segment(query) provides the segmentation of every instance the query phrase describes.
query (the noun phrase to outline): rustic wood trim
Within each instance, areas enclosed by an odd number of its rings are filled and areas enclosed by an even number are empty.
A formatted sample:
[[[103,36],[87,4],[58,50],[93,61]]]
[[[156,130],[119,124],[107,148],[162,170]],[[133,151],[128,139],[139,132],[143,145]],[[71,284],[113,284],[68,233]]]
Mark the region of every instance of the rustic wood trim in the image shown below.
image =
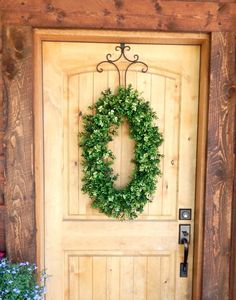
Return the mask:
[[[206,300],[215,299],[230,299],[229,290],[230,275],[231,237],[232,205],[234,168],[233,163],[234,129],[232,125],[234,120],[235,92],[235,37],[234,33],[220,33],[212,33],[211,42],[210,81],[209,109],[208,118],[208,132],[207,151],[206,176],[205,215],[203,265],[203,280],[202,299]]]
[[[191,44],[196,45],[201,45],[205,43],[209,38],[209,34],[199,33],[184,33],[167,32],[169,33],[161,32],[143,32],[139,31],[101,30],[89,30],[57,29],[39,29],[35,28],[34,30],[36,37],[38,34],[40,41],[48,41],[85,42],[114,42],[118,43],[123,42],[133,42],[143,44],[147,43],[170,44],[176,45],[180,44],[187,45]]]
[[[43,109],[42,105],[43,101],[43,95],[42,68],[42,40],[39,34],[34,34],[34,121],[35,119],[34,128],[34,133],[35,155],[35,187],[36,197],[35,201],[36,207],[36,222],[37,234],[36,239],[37,243],[36,254],[37,263],[42,269],[45,267],[44,254],[44,230],[45,232],[44,223],[44,171],[43,167],[44,165],[43,140],[44,142],[42,126],[43,122]]]
[[[3,32],[2,23],[2,15],[0,11],[0,92],[1,90],[0,97],[0,205],[4,205],[4,174],[5,162],[3,141],[3,137],[5,129],[3,100],[3,87],[2,68],[2,36]],[[1,244],[1,239],[0,242]]]
[[[123,29],[130,30],[135,29],[161,31],[198,32],[227,31],[233,31],[236,26],[236,3],[233,1],[200,1],[188,0],[184,1],[172,0],[164,1],[150,0],[113,0],[109,1],[105,0],[92,0],[80,1],[76,0],[64,1],[47,1],[43,0],[33,1],[22,1],[12,0],[10,1],[2,1],[0,7],[4,14],[3,20],[5,24],[26,25],[37,27],[78,28]]]
[[[234,182],[233,191],[232,212],[232,235],[231,233],[232,238],[231,243],[232,241],[231,256],[231,262],[230,283],[230,299],[236,299],[236,283],[235,285],[236,279],[236,229],[236,104],[235,102],[234,113],[235,111],[234,124]],[[236,51],[236,42],[235,44],[235,53]]]
[[[193,300],[197,300],[201,299],[202,281],[202,273],[203,251],[203,244],[204,230],[203,232],[204,224],[204,206],[205,184],[205,176],[206,154],[207,128],[208,103],[209,71],[209,39],[206,39],[201,46],[200,78],[199,95],[198,129],[197,165],[196,176],[196,195],[195,212],[194,235],[194,246],[193,269]]]
[[[0,144],[0,251],[5,251],[5,226],[4,219],[5,215],[4,196],[4,177],[5,159],[4,154],[3,137],[5,128],[4,123],[4,118],[3,97],[3,89],[2,68],[2,14],[0,11],[0,92]]]
[[[4,205],[0,205],[0,251],[6,252],[4,251],[6,250],[5,247],[5,221],[4,223],[5,215],[5,207]]]
[[[3,64],[3,72],[6,92],[4,96],[4,101],[7,106],[7,125],[5,133],[6,155],[6,182],[5,193],[6,215],[5,221],[6,225],[6,242],[8,257],[14,261],[35,261],[36,242],[35,239],[35,209],[34,204],[35,200],[34,183],[33,141],[33,66],[32,55],[33,37],[31,27],[21,26],[4,26]]]

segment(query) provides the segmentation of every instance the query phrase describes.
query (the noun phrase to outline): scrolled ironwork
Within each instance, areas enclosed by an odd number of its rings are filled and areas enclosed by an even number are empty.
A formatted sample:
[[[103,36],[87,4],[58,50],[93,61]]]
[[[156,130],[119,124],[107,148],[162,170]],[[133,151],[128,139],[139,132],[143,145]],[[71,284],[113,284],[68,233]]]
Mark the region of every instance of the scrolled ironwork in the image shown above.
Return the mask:
[[[124,84],[126,88],[127,82],[127,73],[132,65],[136,64],[140,64],[144,66],[143,67],[141,70],[142,73],[146,73],[148,70],[148,65],[142,61],[139,60],[139,56],[138,54],[134,54],[133,57],[133,59],[128,58],[126,54],[126,51],[130,51],[131,49],[132,48],[128,45],[125,45],[125,43],[120,43],[120,45],[115,47],[116,52],[117,51],[120,51],[120,55],[115,59],[112,59],[112,54],[110,53],[109,52],[106,56],[106,60],[103,61],[97,64],[96,69],[100,73],[104,71],[104,69],[102,67],[103,64],[108,63],[114,66],[118,73],[119,83],[120,86],[121,84],[121,72],[117,64],[115,63],[118,62],[123,57],[129,63],[126,68],[124,74]]]

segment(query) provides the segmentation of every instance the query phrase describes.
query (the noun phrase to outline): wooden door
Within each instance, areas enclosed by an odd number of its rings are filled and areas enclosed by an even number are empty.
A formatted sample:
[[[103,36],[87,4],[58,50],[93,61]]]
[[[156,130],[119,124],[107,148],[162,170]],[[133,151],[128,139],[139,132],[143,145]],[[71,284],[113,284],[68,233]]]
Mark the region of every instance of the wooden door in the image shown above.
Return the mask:
[[[163,175],[158,182],[158,188],[152,203],[148,204],[138,220],[122,222],[108,218],[92,208],[90,198],[81,192],[82,179],[81,162],[81,151],[78,147],[78,132],[82,130],[80,113],[87,114],[89,106],[97,100],[101,92],[108,87],[115,91],[118,84],[117,73],[109,66],[101,73],[96,72],[96,65],[105,58],[107,53],[117,56],[115,49],[117,42],[112,42],[43,42],[42,53],[43,77],[43,94],[42,101],[43,173],[42,178],[44,195],[42,224],[43,232],[43,253],[41,257],[49,274],[47,299],[90,300],[146,300],[191,299],[194,231],[195,185],[198,115],[200,46],[194,45],[180,45],[132,44],[129,56],[138,53],[141,59],[150,67],[146,74],[140,73],[139,66],[132,68],[126,80],[143,93],[144,98],[149,101],[159,117],[158,123],[164,135],[164,143],[160,151],[164,154],[161,166]],[[116,157],[113,169],[120,174],[116,183],[116,187],[123,187],[128,181],[133,167],[131,162],[134,146],[128,135],[128,125],[124,124],[119,130],[119,134],[110,145]],[[191,236],[188,274],[188,278],[180,278],[180,264],[183,260],[183,246],[178,244],[179,224],[191,224]],[[179,221],[179,208],[192,209],[192,220]],[[123,62],[120,67],[124,70]]]

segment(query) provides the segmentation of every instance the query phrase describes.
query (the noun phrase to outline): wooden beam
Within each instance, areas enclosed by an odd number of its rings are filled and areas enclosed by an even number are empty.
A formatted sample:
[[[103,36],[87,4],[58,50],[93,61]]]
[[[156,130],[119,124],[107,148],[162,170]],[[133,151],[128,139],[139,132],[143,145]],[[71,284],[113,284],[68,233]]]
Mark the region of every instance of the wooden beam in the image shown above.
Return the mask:
[[[6,250],[5,247],[5,225],[4,221],[5,215],[5,206],[1,205],[0,206],[0,251],[4,251]]]
[[[3,101],[3,94],[4,93],[0,92],[0,251],[5,251],[5,227],[4,218],[5,214],[4,199],[4,186],[5,178],[4,180],[5,162],[3,140],[5,128],[4,108]],[[0,12],[0,91],[3,91],[2,67],[2,15]]]
[[[230,295],[230,299],[236,299],[236,283],[235,285],[236,279],[236,108],[235,110],[234,129],[234,185],[233,194],[232,213],[232,235],[231,233],[232,239],[232,243],[231,254],[232,252],[231,259],[231,263],[230,282],[230,290],[231,294]]]
[[[6,214],[5,218],[6,228],[6,241],[8,257],[14,261],[35,261],[36,249],[35,234],[35,203],[34,180],[33,151],[33,87],[32,32],[31,27],[7,26],[4,29],[3,42],[3,69],[5,92],[4,102],[7,106],[7,125],[5,134],[6,154],[6,181],[5,196]]]
[[[203,292],[202,299],[207,300],[213,299],[215,300],[230,299],[229,294],[231,247],[231,232],[232,210],[233,188],[234,164],[233,165],[234,135],[234,129],[235,105],[235,37],[234,33],[213,33],[211,41],[210,91],[209,102],[208,125],[207,158],[206,177],[205,214],[204,244],[203,263]]]
[[[127,29],[167,31],[198,32],[225,31],[231,31],[235,30],[236,24],[236,3],[233,1],[229,2],[223,1],[181,1],[135,0],[137,1],[129,0],[84,0],[59,0],[53,1],[37,0],[33,1],[21,0],[0,1],[0,9],[4,12],[3,20],[5,24],[13,24],[30,25],[35,27],[82,28]]]

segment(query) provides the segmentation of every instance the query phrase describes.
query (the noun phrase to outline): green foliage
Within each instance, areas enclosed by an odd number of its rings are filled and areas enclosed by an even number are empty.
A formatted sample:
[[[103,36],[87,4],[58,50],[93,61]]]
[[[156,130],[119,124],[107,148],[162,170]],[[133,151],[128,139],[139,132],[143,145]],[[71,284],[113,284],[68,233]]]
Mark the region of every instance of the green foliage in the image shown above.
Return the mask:
[[[88,194],[93,201],[92,206],[108,216],[120,219],[134,219],[142,212],[145,205],[151,198],[156,188],[157,176],[161,174],[159,167],[161,156],[157,148],[163,143],[163,137],[158,128],[152,122],[157,118],[155,113],[150,107],[149,103],[142,98],[136,90],[130,86],[127,88],[119,87],[116,95],[109,90],[104,91],[96,103],[90,108],[96,111],[94,115],[87,115],[83,116],[84,131],[80,135],[80,145],[83,150],[83,169],[84,173],[82,190]],[[130,137],[136,141],[135,145],[134,162],[135,166],[131,180],[124,189],[119,189],[114,188],[114,183],[118,175],[113,173],[112,164],[115,158],[112,152],[108,149],[107,145],[117,133],[118,126],[127,118],[130,128]]]
[[[6,259],[2,259],[0,262],[0,300],[40,300],[44,298],[45,291],[44,282],[46,278],[45,272],[40,274],[40,280],[42,281],[38,285],[37,278],[36,268],[35,264],[29,264],[28,262],[18,263],[11,263]]]

